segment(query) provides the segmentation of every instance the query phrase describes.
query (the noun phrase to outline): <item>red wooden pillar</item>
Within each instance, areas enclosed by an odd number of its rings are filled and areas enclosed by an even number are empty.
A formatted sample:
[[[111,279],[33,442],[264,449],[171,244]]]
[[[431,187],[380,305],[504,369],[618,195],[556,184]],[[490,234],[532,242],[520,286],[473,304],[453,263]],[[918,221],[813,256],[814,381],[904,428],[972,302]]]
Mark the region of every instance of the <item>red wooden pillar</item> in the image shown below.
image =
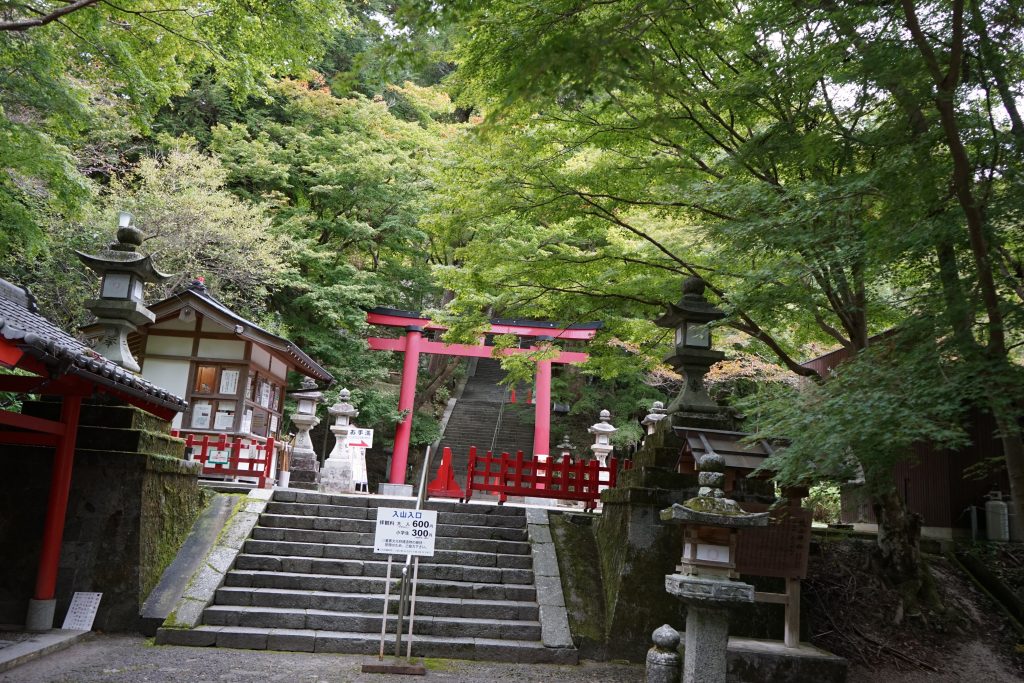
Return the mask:
[[[52,628],[55,603],[55,588],[72,473],[77,430],[81,404],[81,395],[64,395],[60,419],[65,429],[55,450],[43,535],[42,544],[35,588],[34,598],[30,603],[26,626],[27,630],[47,630]]]
[[[404,484],[408,458],[408,454],[413,418],[413,409],[418,371],[420,348],[423,327],[409,326],[406,334],[401,385],[398,406],[399,412],[406,412],[406,416],[397,427],[389,479],[390,484]]]
[[[535,425],[533,451],[533,455],[550,455],[550,427],[551,393],[552,360],[542,360],[537,363],[535,402]],[[545,342],[551,342],[551,337],[542,336],[537,338],[539,347]]]

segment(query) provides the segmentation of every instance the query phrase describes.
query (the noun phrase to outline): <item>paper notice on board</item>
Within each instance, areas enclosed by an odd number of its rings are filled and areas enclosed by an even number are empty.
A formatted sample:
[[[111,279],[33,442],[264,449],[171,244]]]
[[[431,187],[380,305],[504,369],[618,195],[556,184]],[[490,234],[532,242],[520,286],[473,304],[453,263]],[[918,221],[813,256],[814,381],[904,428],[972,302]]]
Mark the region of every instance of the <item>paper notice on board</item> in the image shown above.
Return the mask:
[[[223,370],[221,374],[219,390],[219,394],[227,394],[234,395],[237,391],[240,372],[237,370]]]
[[[210,425],[210,420],[212,409],[212,405],[208,403],[204,404],[194,404],[191,427],[197,429],[209,429]]]

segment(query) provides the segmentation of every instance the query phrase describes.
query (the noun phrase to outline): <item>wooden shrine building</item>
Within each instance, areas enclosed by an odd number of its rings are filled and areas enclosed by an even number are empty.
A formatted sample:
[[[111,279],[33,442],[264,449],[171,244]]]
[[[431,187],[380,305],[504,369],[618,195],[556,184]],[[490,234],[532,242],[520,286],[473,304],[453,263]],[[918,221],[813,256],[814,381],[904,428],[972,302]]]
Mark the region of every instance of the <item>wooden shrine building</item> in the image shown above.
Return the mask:
[[[215,298],[200,279],[171,296],[149,306],[155,317],[155,322],[140,327],[138,332],[128,336],[129,345],[139,358],[143,377],[185,397],[189,404],[188,410],[174,419],[173,428],[196,445],[206,436],[208,444],[213,439],[241,440],[244,448],[278,442],[284,427],[284,394],[290,370],[323,383],[333,382],[332,375],[293,343],[240,316]],[[275,469],[275,454],[271,448],[266,477],[272,477]],[[216,473],[214,468],[205,467],[204,474]]]

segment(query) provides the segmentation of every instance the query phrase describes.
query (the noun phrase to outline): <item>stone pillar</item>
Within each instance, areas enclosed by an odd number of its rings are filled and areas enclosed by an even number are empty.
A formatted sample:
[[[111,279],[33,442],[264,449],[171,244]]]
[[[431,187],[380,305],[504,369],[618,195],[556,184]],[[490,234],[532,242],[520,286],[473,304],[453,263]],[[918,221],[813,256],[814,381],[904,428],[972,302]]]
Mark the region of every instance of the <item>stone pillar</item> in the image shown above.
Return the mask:
[[[360,413],[348,400],[351,394],[346,388],[339,393],[339,402],[327,410],[335,419],[335,424],[329,428],[336,438],[334,447],[320,472],[319,490],[328,493],[346,493],[355,491],[354,481],[355,466],[351,448],[348,447],[347,441],[352,426],[350,421]]]
[[[729,613],[721,608],[707,608],[694,605],[689,605],[687,613],[685,643],[686,658],[684,662],[682,683],[725,683],[727,671],[727,651],[729,635]]]
[[[678,650],[680,639],[679,633],[666,623],[654,631],[652,637],[654,644],[648,652],[646,659],[645,683],[680,683],[681,660]]]

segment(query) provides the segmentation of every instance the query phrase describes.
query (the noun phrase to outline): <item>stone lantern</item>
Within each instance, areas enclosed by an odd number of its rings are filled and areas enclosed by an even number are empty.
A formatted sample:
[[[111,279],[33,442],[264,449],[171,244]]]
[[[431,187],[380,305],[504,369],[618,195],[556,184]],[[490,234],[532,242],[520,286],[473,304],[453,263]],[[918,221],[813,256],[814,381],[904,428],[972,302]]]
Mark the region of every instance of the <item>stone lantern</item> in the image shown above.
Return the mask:
[[[330,428],[336,439],[333,449],[321,468],[319,490],[330,493],[346,493],[355,491],[355,473],[354,450],[348,446],[348,438],[354,426],[351,421],[360,413],[349,401],[351,394],[346,388],[339,392],[338,402],[327,410],[329,415],[335,418],[335,422]]]
[[[573,451],[575,447],[570,441],[569,435],[565,434],[561,442],[556,447],[560,453],[555,460],[558,464],[569,463],[573,462]],[[557,499],[557,506],[562,507],[576,509],[580,508],[580,503],[576,501],[563,499]],[[572,485],[568,480],[561,485],[564,487],[568,487]],[[571,479],[574,475],[570,473],[569,476]]]
[[[132,215],[127,212],[120,212],[116,240],[94,256],[75,251],[81,261],[101,278],[100,297],[88,301],[84,304],[98,319],[82,329],[93,342],[95,351],[124,368],[137,373],[140,369],[129,348],[126,336],[136,331],[138,326],[155,322],[155,315],[143,304],[144,284],[164,282],[172,276],[156,271],[150,255],[144,255],[136,250],[142,245],[144,233],[132,224]]]
[[[712,452],[704,455],[699,462],[699,494],[681,505],[677,504],[660,512],[662,521],[684,525],[683,551],[678,573],[665,576],[666,591],[687,604],[687,614],[682,683],[726,683],[729,605],[754,602],[754,586],[737,581],[735,557],[738,533],[741,528],[763,527],[768,525],[768,513],[746,514],[735,501],[724,497],[725,462],[721,455]]]
[[[601,467],[606,467],[608,458],[614,448],[611,443],[611,436],[619,430],[610,424],[610,412],[607,410],[602,410],[599,415],[599,422],[588,428],[588,432],[595,435],[595,443],[591,445],[591,449],[599,460]]]
[[[569,461],[571,462],[573,458],[572,452],[575,447],[570,441],[568,434],[564,435],[562,441],[555,447],[559,450],[559,454],[557,457],[557,462],[561,463]]]
[[[682,390],[666,411],[670,414],[685,412],[716,413],[720,410],[707,393],[704,384],[704,377],[711,366],[724,358],[723,352],[712,350],[712,336],[708,324],[726,317],[726,313],[707,301],[704,295],[706,284],[700,277],[691,277],[684,281],[682,288],[683,294],[678,304],[669,304],[667,313],[655,320],[655,325],[675,330],[675,352],[664,359],[686,379]]]
[[[318,468],[317,456],[308,432],[320,422],[316,414],[318,404],[322,401],[323,393],[317,389],[316,381],[306,376],[302,382],[299,390],[288,395],[297,402],[296,409],[291,416],[291,421],[299,429],[291,452],[289,467],[291,482],[299,488],[316,488]]]
[[[646,435],[650,436],[656,431],[658,423],[667,416],[667,411],[664,407],[664,403],[660,401],[654,401],[650,413],[644,417],[641,423],[646,428]]]

